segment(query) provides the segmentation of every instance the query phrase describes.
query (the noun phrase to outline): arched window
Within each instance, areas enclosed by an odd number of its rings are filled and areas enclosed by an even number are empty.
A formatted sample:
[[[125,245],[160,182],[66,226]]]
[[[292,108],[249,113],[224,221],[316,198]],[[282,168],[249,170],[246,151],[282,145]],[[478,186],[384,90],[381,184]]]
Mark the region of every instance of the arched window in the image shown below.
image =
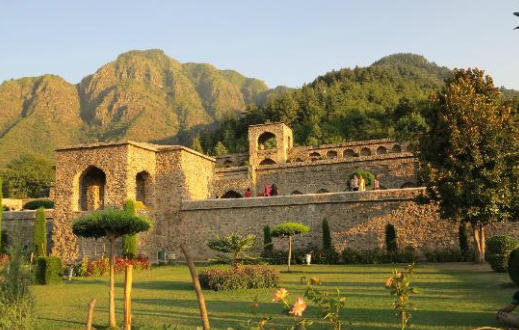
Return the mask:
[[[230,167],[234,164],[232,160],[227,159],[227,160],[224,161],[224,166],[226,167]]]
[[[295,162],[303,162],[305,161],[301,158],[300,157],[296,158]]]
[[[227,191],[221,198],[226,199],[238,198],[242,198],[242,195],[239,193],[233,190],[229,190],[231,191]]]
[[[356,157],[357,155],[353,149],[345,149],[343,153],[343,157],[347,158],[348,157]]]
[[[273,133],[269,132],[265,132],[258,137],[258,149],[261,150],[270,150],[275,149],[277,148],[277,144],[276,137]]]
[[[362,148],[360,152],[360,155],[363,156],[370,156],[371,154],[371,150],[369,148],[365,147],[366,148]]]
[[[318,190],[317,193],[317,194],[328,193],[329,191],[323,188],[323,189]]]
[[[328,156],[326,157],[333,159],[338,157],[338,155],[337,151],[333,150],[329,150],[331,151],[328,151],[326,155]]]
[[[379,147],[378,147],[376,151],[378,155],[379,153],[379,155],[382,154],[387,154],[387,149],[385,147],[381,146]]]
[[[261,165],[272,165],[277,163],[273,160],[269,158],[267,158],[263,160],[258,164]]]
[[[151,175],[145,171],[141,171],[136,176],[136,201],[140,201],[146,206],[150,207],[152,203],[152,194],[151,190],[152,188],[152,184]]]
[[[80,177],[80,194],[79,209],[83,211],[96,210],[103,209],[104,207],[105,192],[106,180],[106,176],[104,172],[100,169],[90,165]]]
[[[321,154],[318,152],[313,152],[309,154],[310,157],[312,161],[314,161],[321,160],[322,158]]]
[[[405,183],[400,187],[401,189],[408,188],[413,188],[417,187],[417,185],[411,182],[407,182]]]
[[[392,149],[393,154],[394,153],[398,153],[402,152],[402,149],[400,145],[396,144],[395,144]]]

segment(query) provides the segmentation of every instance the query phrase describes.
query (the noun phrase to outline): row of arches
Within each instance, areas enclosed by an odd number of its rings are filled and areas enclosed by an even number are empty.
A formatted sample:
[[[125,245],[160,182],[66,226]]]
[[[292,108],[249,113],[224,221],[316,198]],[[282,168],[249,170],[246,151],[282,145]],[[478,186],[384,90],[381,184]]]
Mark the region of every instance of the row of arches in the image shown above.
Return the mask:
[[[379,146],[373,153],[371,148],[366,147],[362,148],[359,152],[355,152],[355,150],[351,149],[345,149],[342,153],[342,157],[345,158],[359,157],[370,156],[374,154],[379,155],[391,153],[399,153],[403,151],[400,145],[394,145],[390,150],[383,146]],[[325,154],[317,151],[312,152],[307,156],[313,161],[321,160],[326,158],[331,159],[335,159],[339,157],[339,152],[336,150],[328,150]],[[295,162],[301,162],[305,161],[304,156],[300,156],[295,159]]]
[[[88,211],[104,209],[106,200],[106,189],[107,181],[105,172],[97,167],[93,166],[89,166],[79,177],[79,200],[77,209],[81,211]],[[143,203],[144,205],[151,206],[152,202],[152,176],[146,171],[137,172],[135,179],[135,200]]]

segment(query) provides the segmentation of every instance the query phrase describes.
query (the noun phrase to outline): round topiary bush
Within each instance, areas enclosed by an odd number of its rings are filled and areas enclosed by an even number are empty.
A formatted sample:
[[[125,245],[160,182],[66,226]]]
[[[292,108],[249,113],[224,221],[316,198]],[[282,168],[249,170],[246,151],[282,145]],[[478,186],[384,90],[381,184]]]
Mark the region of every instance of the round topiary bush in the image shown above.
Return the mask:
[[[23,207],[23,209],[28,210],[36,210],[42,207],[45,209],[53,209],[54,207],[54,201],[53,201],[49,199],[41,198],[43,199],[37,199],[26,203]]]
[[[375,175],[372,173],[366,170],[358,168],[352,173],[349,175],[347,183],[349,187],[349,182],[353,179],[354,175],[361,176],[364,178],[366,186],[367,189],[371,189],[373,187],[372,185],[375,179]]]
[[[487,245],[488,255],[487,260],[493,270],[497,272],[505,272],[508,270],[509,260],[510,253],[514,250],[519,247],[519,241],[513,237],[505,235],[497,235],[499,236],[494,236],[487,240]]]
[[[508,272],[511,279],[516,285],[519,285],[519,249],[515,249],[510,253],[508,267]]]

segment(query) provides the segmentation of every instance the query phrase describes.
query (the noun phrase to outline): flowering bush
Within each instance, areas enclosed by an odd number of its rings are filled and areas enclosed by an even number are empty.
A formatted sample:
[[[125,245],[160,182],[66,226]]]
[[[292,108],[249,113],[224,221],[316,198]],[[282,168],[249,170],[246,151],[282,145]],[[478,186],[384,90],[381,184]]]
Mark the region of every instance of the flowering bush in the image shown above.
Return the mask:
[[[390,295],[394,297],[393,308],[396,313],[395,315],[400,318],[401,324],[401,330],[405,330],[407,328],[411,315],[410,311],[413,308],[409,301],[410,296],[413,294],[418,294],[421,292],[418,288],[411,286],[411,279],[414,272],[414,265],[409,265],[407,268],[407,273],[400,272],[395,269],[393,271],[392,276],[387,279],[385,285],[386,289],[390,290]]]
[[[277,285],[279,278],[279,272],[269,267],[261,265],[254,266],[244,267],[238,269],[216,268],[202,270],[199,275],[201,286],[205,289],[209,289],[217,291],[224,290],[250,289],[253,288],[269,288],[274,287]]]
[[[76,276],[95,277],[102,276],[109,273],[110,267],[110,262],[109,258],[101,258],[101,259],[89,262],[88,258],[83,258],[81,265],[76,266],[74,272]],[[117,257],[115,260],[114,272],[117,274],[123,273],[126,265],[133,265],[135,270],[147,270],[151,269],[151,265],[148,259],[128,259]]]
[[[11,260],[11,259],[9,255],[1,254],[0,255],[0,266],[2,266],[9,263]]]

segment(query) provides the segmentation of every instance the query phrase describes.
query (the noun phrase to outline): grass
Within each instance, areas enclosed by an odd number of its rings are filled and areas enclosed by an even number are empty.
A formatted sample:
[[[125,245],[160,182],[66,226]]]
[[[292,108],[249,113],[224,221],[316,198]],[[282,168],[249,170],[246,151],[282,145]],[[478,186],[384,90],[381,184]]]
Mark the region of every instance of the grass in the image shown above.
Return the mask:
[[[412,299],[417,309],[413,314],[412,329],[469,329],[484,325],[497,326],[495,318],[496,310],[508,303],[515,289],[507,275],[494,273],[487,266],[462,263],[419,265],[413,282],[425,293]],[[344,328],[369,330],[398,329],[398,322],[391,308],[392,300],[384,286],[385,281],[394,265],[338,266],[315,266],[294,266],[294,273],[281,273],[281,285],[290,291],[292,300],[303,294],[304,286],[299,284],[301,276],[318,276],[322,281],[321,289],[333,291],[337,286],[347,297],[347,306],[343,313],[344,320],[350,324]],[[194,329],[201,324],[196,297],[191,285],[188,269],[184,266],[166,266],[134,274],[133,317],[135,329]],[[108,306],[107,277],[97,278],[79,278],[63,284],[51,286],[33,286],[33,292],[36,299],[37,330],[84,329],[88,303],[91,298],[97,299],[94,321],[96,329],[103,329],[108,320]],[[249,320],[257,320],[263,315],[273,316],[272,325],[278,325],[289,318],[280,314],[280,305],[271,302],[273,289],[257,289],[228,292],[205,292],[212,329],[225,329],[245,324]],[[117,320],[122,323],[122,276],[117,276]],[[256,296],[260,302],[256,315],[251,314],[251,303]],[[315,324],[311,329],[330,329],[325,325]],[[316,309],[311,307],[306,314],[317,315]],[[280,271],[286,269],[280,265]]]

